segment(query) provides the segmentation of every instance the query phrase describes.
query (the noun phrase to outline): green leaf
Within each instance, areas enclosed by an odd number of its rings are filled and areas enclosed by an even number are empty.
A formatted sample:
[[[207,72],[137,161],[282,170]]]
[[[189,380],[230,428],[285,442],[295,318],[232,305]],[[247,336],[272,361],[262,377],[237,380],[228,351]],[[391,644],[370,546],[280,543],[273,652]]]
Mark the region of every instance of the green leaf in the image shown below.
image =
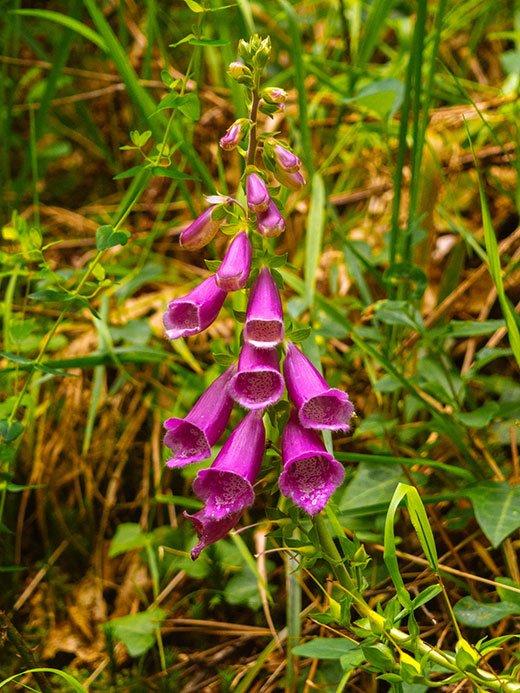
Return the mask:
[[[145,164],[134,166],[113,176],[113,180],[119,180],[131,177],[133,177],[141,172],[147,168]]]
[[[468,494],[472,502],[476,518],[482,530],[494,548],[498,547],[507,536],[520,527],[520,486],[511,486],[506,482],[495,482],[490,481],[481,483],[469,489]]]
[[[104,250],[119,245],[125,245],[130,237],[130,233],[128,231],[122,230],[115,231],[112,226],[108,225],[99,226],[96,232],[96,248],[99,250]]]
[[[166,167],[160,166],[153,166],[151,170],[153,174],[159,177],[166,177],[175,180],[192,180],[194,176],[190,176],[184,173],[177,168],[170,165],[171,166]]]
[[[7,420],[2,420],[0,423],[0,437],[7,443],[11,442],[20,436],[23,432],[24,428],[21,422],[15,420],[11,423]]]
[[[324,184],[321,175],[317,173],[312,178],[311,198],[308,218],[306,228],[305,264],[304,270],[305,284],[305,297],[308,301],[308,305],[312,308],[314,300],[317,272],[320,257],[325,220],[325,213],[326,197]]]
[[[167,94],[161,101],[157,109],[157,112],[168,109],[177,109],[183,113],[188,118],[193,121],[199,120],[200,114],[200,102],[196,94],[194,92],[182,95],[175,93]]]
[[[132,550],[143,548],[149,543],[149,537],[138,524],[132,523],[123,523],[118,526],[115,534],[111,542],[109,552],[109,557],[114,557]]]
[[[317,637],[303,644],[297,646],[292,649],[293,654],[303,657],[308,657],[316,659],[323,659],[336,660],[353,652],[360,652],[359,645],[346,638],[332,638]]]
[[[224,596],[228,604],[235,605],[245,605],[254,610],[258,610],[261,605],[261,601],[259,593],[257,576],[248,568],[245,569],[232,577],[228,582],[224,590]]]
[[[458,621],[464,625],[477,628],[485,628],[509,616],[520,614],[520,606],[510,602],[486,603],[478,602],[470,596],[465,596],[454,605],[454,611]]]
[[[203,13],[204,11],[204,7],[194,0],[184,0],[186,4],[192,12],[197,13]]]
[[[356,508],[389,502],[399,481],[403,478],[401,469],[397,466],[390,467],[386,464],[362,462],[358,467],[351,482],[345,487],[337,501],[340,513],[345,513]]]
[[[401,81],[394,79],[388,79],[375,82],[364,87],[354,97],[343,99],[342,103],[347,104],[352,104],[371,111],[383,119],[389,118],[397,112],[402,103],[404,91],[404,85]]]
[[[99,34],[98,34],[85,24],[65,14],[50,10],[38,9],[20,9],[18,10],[12,10],[11,13],[20,15],[49,20],[55,23],[60,24],[72,30],[82,36],[96,45],[107,53],[107,48],[105,43]]]
[[[86,690],[80,682],[68,673],[54,668],[46,667],[35,667],[17,673],[0,682],[0,688],[1,688],[14,681],[18,678],[33,673],[42,673],[51,674],[63,679],[63,681],[67,683],[70,691],[77,693],[86,693]],[[27,684],[24,686],[29,689]]]
[[[507,587],[513,587],[516,591],[520,589],[520,585],[510,578],[506,577],[497,577],[495,581],[502,584],[500,585],[505,585],[506,587],[497,587],[497,592],[501,600],[501,601],[515,603],[520,610],[520,592],[507,589]]]
[[[497,414],[500,408],[499,403],[491,401],[486,403],[481,407],[471,412],[456,412],[455,415],[457,419],[467,426],[473,428],[481,428],[487,426]]]
[[[146,611],[114,619],[105,624],[105,628],[110,631],[114,638],[122,642],[125,646],[132,657],[137,657],[148,651],[154,644],[156,631],[160,626],[166,616],[166,612],[159,608],[154,607]]]
[[[200,47],[209,46],[213,46],[220,47],[228,45],[230,43],[228,40],[222,39],[198,38],[193,37],[188,40],[189,44],[193,46],[202,46]]]

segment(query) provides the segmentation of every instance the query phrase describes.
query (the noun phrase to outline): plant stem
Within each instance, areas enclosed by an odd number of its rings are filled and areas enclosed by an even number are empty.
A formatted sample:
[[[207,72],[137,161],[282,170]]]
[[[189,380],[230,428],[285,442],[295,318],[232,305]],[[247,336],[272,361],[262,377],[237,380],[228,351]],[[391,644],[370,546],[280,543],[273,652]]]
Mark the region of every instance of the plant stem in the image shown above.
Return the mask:
[[[484,684],[488,690],[510,693],[520,693],[520,684],[513,681],[496,676],[489,672],[477,668],[471,672],[465,671],[459,668],[453,655],[442,652],[427,644],[419,638],[414,638],[397,628],[386,628],[383,617],[372,609],[358,591],[335,544],[324,514],[320,513],[313,520],[318,535],[322,550],[340,584],[353,600],[353,606],[360,615],[369,619],[374,628],[374,632],[384,635],[391,641],[395,641],[405,649],[416,650],[421,654],[427,656],[430,660],[463,677],[467,678],[480,685]]]
[[[254,165],[256,157],[257,143],[257,126],[258,110],[260,99],[257,85],[254,86],[252,94],[252,100],[250,114],[250,119],[252,122],[249,135],[249,142],[246,159],[246,166]]]

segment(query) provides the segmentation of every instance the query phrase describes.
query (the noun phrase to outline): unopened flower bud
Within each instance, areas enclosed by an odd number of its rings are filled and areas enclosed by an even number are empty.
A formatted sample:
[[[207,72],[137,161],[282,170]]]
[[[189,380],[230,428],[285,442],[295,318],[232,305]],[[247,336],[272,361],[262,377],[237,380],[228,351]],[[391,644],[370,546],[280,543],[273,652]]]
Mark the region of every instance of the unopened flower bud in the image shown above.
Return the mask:
[[[263,179],[255,173],[252,173],[247,176],[246,185],[246,191],[247,203],[250,209],[256,213],[265,212],[267,209],[270,199],[269,193],[266,185]]]
[[[287,92],[283,89],[275,87],[265,88],[262,92],[262,98],[266,101],[270,103],[278,104],[282,104],[286,102],[287,98]]]
[[[242,84],[252,84],[252,73],[250,69],[243,63],[239,61],[234,61],[229,65],[228,69],[228,73],[231,78]]]
[[[214,218],[215,206],[209,207],[181,232],[179,240],[182,247],[188,250],[196,250],[201,248],[208,244],[213,238],[217,232],[221,222],[221,220]]]
[[[235,148],[239,143],[242,137],[242,129],[241,124],[237,121],[230,126],[223,137],[221,137],[219,142],[220,146],[223,150],[231,150]]]
[[[274,202],[270,200],[266,211],[258,216],[258,225],[257,227],[260,234],[266,237],[275,237],[281,234],[285,229],[285,222],[277,207]]]
[[[301,166],[301,161],[299,157],[288,149],[277,143],[274,147],[274,155],[277,167],[287,172],[294,172],[299,170]]]
[[[297,190],[301,188],[306,184],[306,180],[301,171],[289,172],[282,170],[278,170],[275,174],[278,181],[285,186],[294,190]]]

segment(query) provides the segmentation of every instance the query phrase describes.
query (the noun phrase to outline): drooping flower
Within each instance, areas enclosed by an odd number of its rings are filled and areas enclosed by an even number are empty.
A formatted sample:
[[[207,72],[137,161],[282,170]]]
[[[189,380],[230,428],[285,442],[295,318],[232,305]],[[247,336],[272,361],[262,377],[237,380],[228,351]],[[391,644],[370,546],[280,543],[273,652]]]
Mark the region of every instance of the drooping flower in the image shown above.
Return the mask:
[[[349,421],[354,412],[354,408],[347,394],[343,391],[336,388],[331,388],[320,373],[305,355],[294,345],[294,344],[289,343],[284,364],[284,376],[289,396],[297,408],[299,420],[303,427],[314,429],[349,430]]]
[[[247,203],[250,209],[256,213],[264,212],[267,209],[270,199],[269,193],[266,185],[263,179],[255,173],[252,173],[247,176],[246,183],[246,193]]]
[[[194,481],[193,488],[196,494],[205,504],[203,509],[193,514],[184,513],[184,516],[192,522],[199,538],[199,542],[191,552],[192,559],[196,559],[203,549],[222,538],[235,526],[244,510],[252,505],[254,501],[253,485],[260,468],[265,447],[265,431],[262,419],[262,412],[250,412],[231,434],[209,469],[201,470]]]
[[[219,287],[226,291],[233,291],[244,288],[247,283],[251,269],[252,257],[252,247],[247,232],[241,232],[235,236],[228,247],[221,264],[216,273],[216,282]]]
[[[225,134],[221,137],[219,141],[220,147],[224,150],[232,150],[236,148],[240,141],[243,133],[241,121],[235,121],[227,130]]]
[[[228,384],[236,370],[234,364],[213,381],[184,418],[169,418],[163,423],[166,430],[164,438],[164,444],[171,449],[172,456],[166,463],[168,467],[175,468],[182,467],[188,464],[201,461],[211,456],[211,448],[221,436],[227,424],[233,405],[233,401],[228,392]]]
[[[269,200],[268,206],[266,211],[258,215],[257,228],[260,234],[266,237],[275,237],[280,235],[285,229],[285,222],[276,205],[272,200]]]
[[[255,347],[260,348],[271,348],[281,343],[284,336],[283,311],[279,291],[268,268],[262,268],[251,290],[247,307],[244,331],[244,340]]]
[[[215,206],[210,206],[181,232],[179,239],[180,245],[184,248],[190,250],[196,250],[201,248],[208,244],[215,236],[221,224],[221,220],[213,219],[212,217],[215,210]]]
[[[273,149],[275,160],[277,167],[287,172],[297,172],[301,167],[301,161],[299,157],[288,149],[277,143]]]
[[[185,296],[174,299],[169,304],[163,319],[168,339],[174,339],[189,336],[200,332],[207,328],[215,319],[223,304],[227,294],[217,284],[213,275],[201,283]]]
[[[302,173],[298,170],[294,172],[289,172],[282,170],[277,170],[275,174],[276,177],[279,182],[287,187],[292,189],[297,190],[303,187],[306,183],[305,178]]]
[[[323,509],[332,494],[341,483],[344,477],[344,468],[326,449],[321,439],[315,432],[301,426],[294,411],[284,429],[282,436],[282,451],[283,471],[279,479],[279,485],[281,492],[310,515],[315,515]]]
[[[284,390],[284,382],[279,368],[278,355],[275,349],[258,349],[245,342],[242,348],[238,362],[237,372],[230,381],[229,391],[234,400],[246,408],[251,410],[262,409],[275,403],[281,398]]]

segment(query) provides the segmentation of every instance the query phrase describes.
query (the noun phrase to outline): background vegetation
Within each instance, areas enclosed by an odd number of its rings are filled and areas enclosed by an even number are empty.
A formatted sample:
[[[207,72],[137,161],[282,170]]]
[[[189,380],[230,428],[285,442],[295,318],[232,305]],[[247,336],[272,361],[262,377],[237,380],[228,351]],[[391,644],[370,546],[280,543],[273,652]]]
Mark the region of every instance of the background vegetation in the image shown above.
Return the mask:
[[[276,509],[277,456],[269,453],[252,510],[243,518],[240,532],[206,551],[196,563],[187,558],[195,537],[179,511],[199,507],[189,489],[194,470],[172,473],[163,469],[162,420],[186,412],[235,346],[231,305],[204,334],[169,345],[160,322],[166,302],[208,274],[201,255],[179,250],[177,234],[203,207],[202,193],[234,191],[241,175],[241,158],[218,150],[217,139],[236,117],[247,115],[244,94],[225,74],[240,39],[256,31],[271,38],[274,51],[267,82],[290,92],[287,109],[264,124],[267,130],[281,131],[304,161],[310,185],[284,202],[288,227],[277,248],[291,263],[281,268],[291,318],[297,328],[313,327],[303,347],[321,359],[329,381],[348,390],[358,413],[353,431],[334,440],[338,459],[346,463],[347,481],[334,497],[334,509],[347,536],[357,535],[367,551],[357,557],[371,606],[390,604],[396,589],[383,559],[385,514],[399,481],[418,488],[435,536],[441,572],[453,613],[437,588],[415,604],[414,614],[424,640],[453,651],[460,629],[469,641],[504,636],[480,663],[489,671],[514,673],[519,660],[514,627],[520,613],[519,529],[520,525],[520,465],[517,443],[520,412],[518,303],[519,215],[520,192],[517,171],[520,10],[515,3],[484,0],[308,2],[185,2],[25,2],[2,2],[0,106],[2,361],[0,516],[0,672],[4,678],[38,665],[60,671],[23,679],[44,690],[74,690],[74,677],[90,690],[271,691],[287,686],[295,690],[388,690],[389,682],[377,682],[382,654],[367,649],[359,659],[339,637],[357,632],[333,609],[341,600],[303,523],[298,539],[279,529],[285,516],[295,527],[301,520],[287,504]],[[396,559],[412,597],[436,582],[406,510],[396,512]],[[194,95],[172,111],[173,89]],[[425,683],[400,683],[402,691],[428,691]],[[443,690],[474,690],[465,679]],[[227,240],[221,238],[210,251],[219,258]],[[336,638],[299,646],[312,636]]]

